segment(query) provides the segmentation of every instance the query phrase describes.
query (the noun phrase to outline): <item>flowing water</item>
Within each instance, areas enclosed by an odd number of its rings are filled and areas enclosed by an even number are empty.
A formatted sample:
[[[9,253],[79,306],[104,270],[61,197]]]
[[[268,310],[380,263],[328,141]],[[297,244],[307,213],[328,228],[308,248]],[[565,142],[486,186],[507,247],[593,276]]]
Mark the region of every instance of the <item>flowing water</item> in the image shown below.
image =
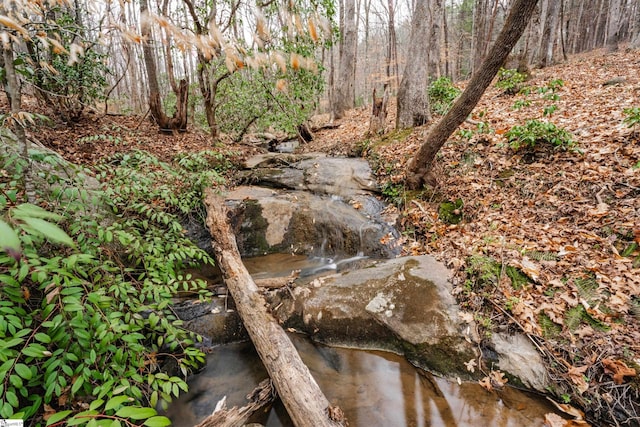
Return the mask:
[[[488,392],[475,383],[458,383],[434,377],[413,367],[402,357],[389,353],[328,347],[315,344],[300,336],[292,335],[292,340],[322,390],[330,401],[343,409],[351,427],[455,426],[459,427],[484,426],[503,427],[542,426],[545,413],[553,411],[551,405],[543,399],[511,388],[495,393]],[[218,347],[209,355],[207,368],[190,382],[190,392],[171,406],[167,414],[177,427],[192,426],[210,414],[218,401],[226,395],[228,407],[246,404],[245,397],[267,374],[257,354],[249,342]],[[271,410],[259,419],[251,420],[270,427],[293,426],[281,404],[277,402]]]
[[[292,334],[291,338],[302,358],[328,399],[343,410],[351,427],[492,426],[501,427],[542,426],[545,413],[554,411],[552,405],[543,398],[508,387],[498,392],[488,392],[475,383],[459,383],[435,377],[414,367],[402,357],[391,353],[328,347],[314,343],[302,336]],[[167,413],[177,427],[192,426],[211,414],[217,402],[226,396],[228,407],[246,405],[245,396],[262,380],[269,377],[251,343],[247,342],[215,347],[209,355],[206,369],[191,379],[189,393],[171,405]],[[364,258],[358,256],[346,259],[314,258],[285,254],[273,254],[262,257],[243,259],[244,264],[255,279],[286,276],[298,269],[301,277],[310,276],[324,272],[336,271]],[[270,427],[293,426],[281,402],[277,401],[270,411],[251,421]]]

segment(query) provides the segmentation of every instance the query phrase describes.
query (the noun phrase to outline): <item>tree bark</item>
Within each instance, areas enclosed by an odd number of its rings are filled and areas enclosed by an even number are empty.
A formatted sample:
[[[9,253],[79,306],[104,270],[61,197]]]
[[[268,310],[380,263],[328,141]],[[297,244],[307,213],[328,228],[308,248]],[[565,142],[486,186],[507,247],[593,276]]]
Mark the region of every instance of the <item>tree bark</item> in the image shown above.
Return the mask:
[[[346,426],[346,421],[339,408],[331,406],[284,331],[268,310],[267,305],[258,288],[243,264],[240,257],[234,236],[227,220],[227,212],[222,199],[210,189],[205,194],[205,204],[207,208],[207,224],[213,237],[212,246],[225,283],[230,291],[240,315],[252,341],[276,388],[280,397],[292,420],[297,427],[327,427]]]
[[[425,0],[417,2],[412,19],[410,40],[407,54],[408,60],[398,89],[397,100],[396,128],[400,129],[424,125],[431,120],[427,87],[428,77],[428,57],[430,41],[430,32],[429,5],[430,1]]]
[[[430,181],[430,171],[434,160],[437,153],[450,136],[467,117],[476,105],[524,31],[535,9],[538,0],[515,0],[502,30],[487,57],[478,70],[472,77],[466,88],[449,111],[429,132],[424,142],[409,163],[407,172],[406,183],[409,188],[418,189]]]
[[[621,16],[621,8],[622,10],[621,0],[612,0],[609,6],[609,17],[607,31],[606,47],[608,52],[613,52],[618,50],[618,45],[620,38]]]
[[[338,73],[337,79],[333,93],[335,99],[332,106],[334,110],[333,117],[339,119],[343,117],[346,110],[353,108],[355,104],[355,59],[357,40],[357,35],[355,29],[355,0],[345,0],[344,4],[343,17],[343,31],[340,49]]]
[[[382,97],[377,97],[375,88],[373,89],[372,100],[372,116],[371,114],[369,129],[367,133],[368,136],[373,135],[383,134],[385,130],[388,107],[389,89],[388,85],[384,90]]]
[[[152,117],[162,132],[182,131],[186,130],[187,122],[187,114],[188,86],[185,79],[185,86],[180,82],[179,91],[176,95],[178,99],[176,107],[176,111],[173,117],[168,117],[165,113],[162,105],[160,91],[157,74],[157,66],[155,60],[155,54],[151,42],[151,30],[148,15],[148,0],[141,0],[140,4],[141,26],[141,33],[145,40],[143,44],[143,53],[149,88],[149,106]],[[183,102],[183,97],[186,97]]]
[[[553,59],[553,49],[555,45],[557,24],[559,15],[561,2],[556,0],[550,0],[547,9],[546,17],[544,22],[544,26],[538,52],[538,65],[541,67],[545,67],[551,64]]]

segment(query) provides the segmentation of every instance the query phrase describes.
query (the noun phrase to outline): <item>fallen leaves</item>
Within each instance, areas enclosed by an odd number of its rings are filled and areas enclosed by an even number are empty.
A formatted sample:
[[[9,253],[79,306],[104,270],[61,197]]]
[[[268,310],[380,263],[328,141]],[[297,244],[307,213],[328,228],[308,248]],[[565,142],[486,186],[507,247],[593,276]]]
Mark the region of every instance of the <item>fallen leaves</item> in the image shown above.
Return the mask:
[[[623,362],[619,360],[613,360],[604,358],[602,361],[602,365],[604,366],[605,373],[612,375],[615,384],[619,385],[624,383],[624,377],[635,377],[637,374],[635,369],[629,367]]]
[[[581,394],[588,390],[589,386],[585,378],[584,374],[589,368],[589,366],[585,365],[584,366],[578,367],[573,366],[569,367],[567,374],[569,378],[576,386],[578,390]]]
[[[499,389],[503,387],[508,381],[508,379],[504,377],[504,373],[498,370],[490,371],[490,374],[479,380],[479,384],[488,391],[492,391],[495,389]]]

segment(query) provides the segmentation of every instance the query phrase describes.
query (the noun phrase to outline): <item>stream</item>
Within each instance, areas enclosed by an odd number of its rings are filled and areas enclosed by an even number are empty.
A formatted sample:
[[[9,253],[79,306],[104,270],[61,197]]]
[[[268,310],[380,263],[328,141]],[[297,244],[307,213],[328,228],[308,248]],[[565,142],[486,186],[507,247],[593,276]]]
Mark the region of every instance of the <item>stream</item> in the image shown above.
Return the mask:
[[[225,194],[229,217],[243,261],[254,280],[288,276],[296,270],[299,278],[288,288],[266,292],[273,315],[289,330],[302,331],[314,337],[291,333],[291,339],[327,398],[343,410],[351,427],[456,426],[542,426],[545,413],[558,412],[545,398],[508,387],[489,393],[475,381],[455,381],[459,377],[471,379],[465,363],[478,358],[481,341],[470,322],[463,319],[453,296],[449,269],[429,256],[398,257],[402,238],[392,225],[396,222],[379,199],[368,164],[361,159],[330,158],[319,155],[302,157],[263,156],[247,162],[246,185]],[[194,274],[207,278],[218,297],[207,303],[184,301],[178,311],[185,327],[205,337],[207,344],[212,344],[205,369],[189,380],[190,392],[171,404],[167,413],[177,427],[193,425],[210,415],[218,401],[226,396],[228,407],[245,405],[245,396],[268,376],[251,343],[246,341],[246,334],[216,271],[200,270]],[[483,355],[485,364],[512,374],[531,389],[546,390],[546,373],[537,351],[524,337],[495,333],[489,341],[490,348]],[[278,400],[270,411],[250,421],[272,427],[293,425],[282,405]],[[211,248],[209,230],[190,227],[188,235],[204,249]],[[425,370],[442,374],[436,377]]]
[[[343,409],[351,427],[453,426],[460,427],[485,425],[502,427],[539,426],[543,424],[545,413],[555,412],[554,407],[542,397],[508,387],[496,392],[488,392],[477,383],[453,381],[436,377],[411,365],[405,358],[389,352],[360,350],[327,346],[313,342],[301,334],[290,334],[291,339],[322,390],[330,401]],[[269,377],[250,341],[216,346],[208,353],[206,369],[189,380],[190,392],[171,404],[166,414],[177,427],[192,426],[211,414],[217,402],[226,396],[227,407],[246,405],[245,396],[262,380]],[[291,270],[313,273],[334,271],[340,260],[285,254],[273,254],[265,256],[244,259],[244,263],[255,279],[290,275]],[[278,399],[270,411],[250,421],[269,427],[288,427],[293,425],[281,403]]]

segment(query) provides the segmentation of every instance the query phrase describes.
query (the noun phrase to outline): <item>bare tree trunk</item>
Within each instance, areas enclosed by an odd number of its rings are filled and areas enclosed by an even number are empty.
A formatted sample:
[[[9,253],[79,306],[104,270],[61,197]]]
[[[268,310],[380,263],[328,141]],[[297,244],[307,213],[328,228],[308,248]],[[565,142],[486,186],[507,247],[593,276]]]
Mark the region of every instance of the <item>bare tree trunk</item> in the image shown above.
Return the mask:
[[[357,35],[355,31],[355,0],[345,0],[343,14],[343,23],[344,31],[342,35],[342,39],[337,80],[333,92],[335,99],[333,105],[333,117],[337,119],[342,118],[346,110],[353,108],[355,103],[355,59],[357,40]]]
[[[630,47],[634,49],[640,49],[640,6],[636,4],[635,7],[635,12],[633,21],[634,23],[632,29],[632,37]]]
[[[399,77],[398,72],[399,62],[397,52],[397,42],[395,26],[395,9],[393,0],[387,0],[388,8],[387,52],[386,57],[386,74],[385,89],[389,84],[394,91],[398,88],[398,81]]]
[[[430,29],[428,57],[427,61],[428,65],[427,74],[429,79],[434,80],[440,77],[442,64],[441,54],[442,38],[442,11],[443,9],[442,0],[430,0],[429,23],[429,29]]]
[[[429,15],[429,1],[425,0],[417,2],[412,19],[411,33],[407,55],[410,59],[406,65],[398,91],[397,100],[397,109],[396,128],[400,129],[423,125],[430,121],[431,117],[427,89],[427,76],[428,56],[430,40]]]
[[[551,64],[553,59],[553,51],[556,41],[557,25],[560,9],[561,2],[556,0],[550,0],[547,7],[546,16],[544,23],[544,27],[538,50],[538,60],[537,62],[540,67],[545,67]]]
[[[277,321],[268,310],[266,303],[254,281],[242,263],[234,236],[227,220],[227,213],[223,200],[210,189],[206,192],[205,201],[207,208],[207,224],[213,237],[212,245],[225,282],[236,304],[237,309],[263,363],[269,374],[288,413],[297,427],[328,427],[345,426],[346,422],[340,408],[331,406],[286,334]]]
[[[390,87],[386,86],[382,97],[377,97],[375,88],[373,89],[372,100],[373,98],[372,107],[372,116],[371,114],[369,129],[366,135],[372,135],[383,134],[385,131],[387,114],[388,110],[389,88]]]
[[[621,14],[622,5],[621,4],[621,0],[611,0],[609,8],[609,16],[607,32],[606,46],[608,52],[613,52],[618,50],[618,44],[620,37],[620,30],[622,17]]]
[[[151,30],[148,16],[148,0],[141,0],[140,4],[141,26],[141,33],[145,40],[143,47],[143,51],[144,61],[147,72],[147,79],[149,87],[149,106],[151,115],[161,131],[167,132],[179,130],[186,130],[187,122],[186,102],[176,105],[176,112],[173,117],[168,117],[165,113],[162,105],[157,74],[157,68],[155,60],[155,53],[151,44],[152,43]],[[185,80],[185,85],[180,84],[179,89],[184,88],[184,93],[176,93],[179,100],[184,96],[188,97],[188,86]],[[184,106],[184,111],[179,110]]]
[[[450,136],[467,117],[471,112],[522,35],[535,9],[538,0],[514,0],[511,10],[502,30],[492,48],[480,68],[472,77],[466,88],[449,111],[429,132],[424,142],[409,163],[406,181],[408,188],[418,189],[434,181],[430,174],[432,165],[437,153]]]
[[[27,202],[34,203],[36,198],[36,193],[33,181],[31,177],[31,161],[29,156],[30,142],[27,138],[24,127],[24,120],[17,115],[21,110],[21,92],[14,64],[14,54],[11,41],[2,45],[2,54],[4,65],[4,77],[6,85],[5,89],[9,101],[11,114],[12,118],[11,122],[11,127],[23,149],[22,156],[26,162],[26,166],[23,171],[23,175],[25,188],[25,197]],[[0,13],[4,12],[2,7],[0,7]]]

